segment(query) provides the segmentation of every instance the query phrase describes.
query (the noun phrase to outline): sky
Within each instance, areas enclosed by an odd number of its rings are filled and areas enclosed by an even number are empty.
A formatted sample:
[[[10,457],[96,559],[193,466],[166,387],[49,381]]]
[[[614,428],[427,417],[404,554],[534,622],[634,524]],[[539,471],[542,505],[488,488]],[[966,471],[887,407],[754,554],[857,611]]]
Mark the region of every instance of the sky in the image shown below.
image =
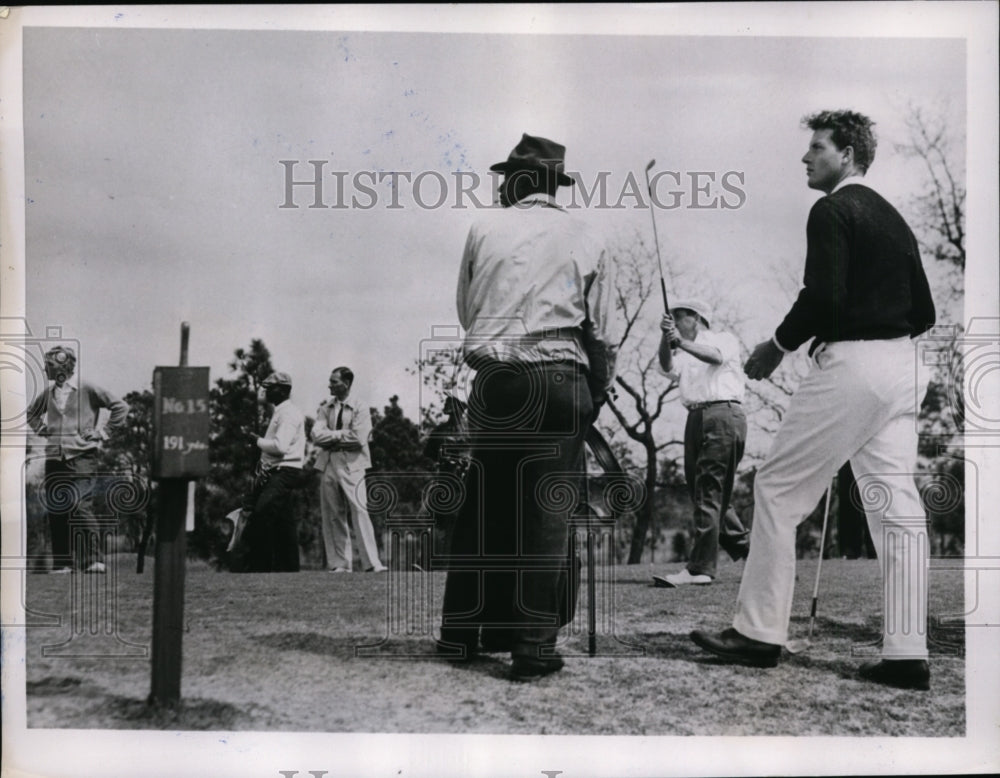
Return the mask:
[[[997,126],[996,5],[988,3],[784,3],[584,6],[232,7],[15,8],[0,24],[2,333],[19,321],[37,338],[76,342],[82,376],[119,394],[149,387],[154,366],[177,364],[181,321],[191,323],[189,364],[210,366],[212,380],[226,376],[233,350],[263,338],[277,368],[293,376],[293,400],[310,414],[324,396],[330,368],[347,363],[356,373],[355,395],[378,407],[396,393],[411,417],[420,407],[418,378],[406,372],[428,347],[456,338],[455,283],[464,240],[478,209],[450,207],[427,207],[440,177],[487,172],[528,132],[565,144],[567,168],[590,185],[605,173],[611,200],[655,158],[654,173],[678,173],[680,208],[653,210],[664,262],[683,279],[673,297],[704,287],[726,292],[723,302],[743,319],[742,339],[750,345],[768,336],[787,308],[804,260],[806,215],[819,195],[805,186],[803,114],[846,106],[874,117],[881,144],[868,180],[904,210],[923,179],[919,166],[894,151],[907,138],[902,119],[910,103],[946,117],[950,137],[969,154],[969,265],[965,316],[997,318]],[[509,766],[507,774],[535,775],[554,767],[566,777],[596,774],[724,773],[741,764],[749,771],[850,772],[862,761],[868,773],[951,772],[996,764],[994,696],[996,648],[970,634],[969,738],[957,743],[848,740],[850,748],[824,749],[821,764],[812,738],[757,741],[689,738],[576,739],[557,750],[536,737],[499,742],[472,736],[389,743],[368,736],[265,739],[255,732],[229,738],[238,755],[220,749],[216,733],[127,733],[129,748],[108,733],[59,733],[55,747],[44,732],[18,733],[40,774],[71,773],[59,759],[101,747],[104,774],[134,774],[134,759],[162,759],[175,774],[277,774],[279,768],[337,766],[359,775],[361,749],[391,769],[408,754],[407,775],[463,774],[484,764]],[[422,206],[405,180],[394,194],[387,181],[375,185],[377,202],[348,186],[363,207],[313,208],[304,187],[294,189],[297,208],[285,208],[284,160],[304,179],[311,160],[324,161],[324,199],[330,203],[337,179],[396,172],[423,179]],[[625,240],[653,240],[650,210],[624,197],[625,208],[577,208],[573,212],[613,248]],[[740,208],[696,208],[693,174],[739,175]],[[996,445],[970,446],[970,466],[984,474],[975,500],[989,506]],[[4,548],[20,530],[8,496],[21,493],[18,472],[4,463]],[[967,539],[979,554],[1000,556],[991,522]],[[23,400],[4,362],[4,409]],[[474,193],[484,205],[493,199],[486,180]],[[20,714],[5,705],[5,729]],[[24,668],[7,661],[4,680]],[[713,186],[707,198],[734,196]]]
[[[153,366],[177,364],[180,322],[191,323],[190,362],[211,367],[212,380],[226,375],[233,351],[260,337],[270,349],[275,367],[293,376],[293,399],[311,414],[326,394],[326,377],[336,364],[354,368],[356,397],[380,408],[395,393],[412,416],[421,402],[418,377],[407,371],[441,333],[456,332],[455,285],[464,238],[478,208],[493,202],[488,166],[505,158],[524,132],[551,138],[567,146],[566,162],[590,191],[603,172],[611,208],[575,208],[609,244],[638,235],[652,245],[652,222],[643,195],[643,169],[652,158],[662,204],[680,206],[654,211],[661,252],[670,269],[694,271],[691,283],[719,286],[747,319],[746,343],[757,343],[774,327],[790,301],[773,276],[776,263],[795,278],[802,270],[805,215],[818,194],[806,189],[801,157],[810,134],[798,125],[804,113],[847,105],[875,117],[883,144],[870,178],[902,206],[921,172],[894,152],[891,144],[906,138],[901,119],[908,103],[945,112],[957,141],[965,141],[965,44],[959,39],[848,39],[619,35],[612,36],[44,27],[24,31],[24,128],[26,211],[26,315],[33,333],[55,326],[81,347],[80,375],[117,393],[149,387]],[[313,187],[294,186],[288,202],[285,179],[312,180],[312,160],[322,161],[324,208],[313,208]],[[457,173],[484,181],[457,209]],[[390,181],[375,176],[398,172],[395,205]],[[444,181],[448,202],[434,208]]]

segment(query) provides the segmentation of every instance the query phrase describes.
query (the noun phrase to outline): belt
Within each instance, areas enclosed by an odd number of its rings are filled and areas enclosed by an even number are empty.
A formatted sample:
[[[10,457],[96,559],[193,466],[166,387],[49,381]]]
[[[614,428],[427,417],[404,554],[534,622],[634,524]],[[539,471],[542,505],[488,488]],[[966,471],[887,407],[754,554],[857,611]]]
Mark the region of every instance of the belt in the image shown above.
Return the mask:
[[[573,359],[568,359],[557,361],[553,360],[533,361],[506,359],[498,359],[494,357],[476,356],[472,358],[466,357],[466,364],[478,372],[482,372],[494,367],[504,368],[503,367],[519,369],[527,371],[536,370],[573,370],[585,374],[589,373],[589,367]]]
[[[719,400],[715,401],[710,401],[691,404],[687,409],[690,411],[695,411],[702,410],[708,407],[722,405],[726,405],[731,407],[735,405],[737,406],[741,405],[741,401],[735,400]]]

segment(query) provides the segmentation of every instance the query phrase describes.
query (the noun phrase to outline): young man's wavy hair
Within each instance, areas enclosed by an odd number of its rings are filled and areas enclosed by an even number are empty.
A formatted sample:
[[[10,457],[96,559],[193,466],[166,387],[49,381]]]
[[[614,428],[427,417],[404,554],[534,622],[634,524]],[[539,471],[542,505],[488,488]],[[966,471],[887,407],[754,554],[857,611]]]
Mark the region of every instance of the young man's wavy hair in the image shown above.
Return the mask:
[[[850,145],[853,149],[855,163],[862,174],[866,172],[874,159],[877,143],[873,128],[875,123],[865,115],[846,110],[822,111],[806,116],[802,120],[802,125],[813,131],[831,129],[831,139],[839,151]]]

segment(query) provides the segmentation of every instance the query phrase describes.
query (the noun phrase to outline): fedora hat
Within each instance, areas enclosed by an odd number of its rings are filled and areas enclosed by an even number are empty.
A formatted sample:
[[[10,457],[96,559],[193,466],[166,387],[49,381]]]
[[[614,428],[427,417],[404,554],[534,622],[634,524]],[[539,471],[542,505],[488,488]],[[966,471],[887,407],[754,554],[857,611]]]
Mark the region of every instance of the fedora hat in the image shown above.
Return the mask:
[[[507,174],[512,172],[524,170],[543,170],[555,173],[557,184],[570,187],[575,181],[563,172],[565,152],[565,146],[545,138],[529,135],[525,133],[520,141],[511,152],[506,161],[491,165],[490,170]]]

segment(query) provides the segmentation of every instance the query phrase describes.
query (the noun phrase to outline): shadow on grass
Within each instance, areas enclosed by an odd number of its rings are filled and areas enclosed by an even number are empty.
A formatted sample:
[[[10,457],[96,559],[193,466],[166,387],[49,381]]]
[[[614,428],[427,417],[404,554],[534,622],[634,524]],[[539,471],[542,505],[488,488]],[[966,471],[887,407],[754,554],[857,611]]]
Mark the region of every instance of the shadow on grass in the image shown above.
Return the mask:
[[[104,715],[112,722],[126,724],[134,728],[161,730],[231,730],[248,728],[258,722],[258,716],[251,716],[246,706],[238,707],[228,703],[196,698],[182,700],[173,706],[151,705],[144,701],[118,696],[108,696],[102,704]],[[250,708],[258,712],[267,711],[251,704]]]
[[[99,686],[72,676],[51,676],[26,683],[26,692],[29,699],[66,697],[75,701],[86,700],[86,706],[75,707],[68,720],[58,722],[58,726],[85,729],[103,729],[202,730],[249,728],[261,722],[275,720],[274,712],[258,705],[240,706],[209,699],[193,698],[180,700],[174,705],[150,704],[147,700],[108,694]],[[44,713],[31,713],[29,726],[53,726],[48,720],[35,723],[34,719],[45,719]]]
[[[470,660],[454,662],[438,654],[432,638],[393,638],[389,639],[361,636],[350,638],[336,638],[312,632],[282,632],[256,638],[258,642],[270,648],[283,651],[303,651],[329,657],[336,657],[344,660],[376,658],[380,659],[428,662],[446,667],[450,666],[462,672],[492,678],[507,679],[510,667],[510,652],[477,652]],[[578,652],[561,652],[565,656],[583,655]]]
[[[300,651],[325,656],[340,656],[346,658],[352,657],[356,646],[376,641],[371,639],[355,637],[334,637],[314,632],[278,632],[257,637],[255,641],[266,647],[280,651]]]
[[[375,636],[371,635],[333,636],[315,632],[296,632],[288,631],[268,634],[255,638],[256,642],[268,648],[280,651],[299,651],[324,656],[345,659],[372,657],[407,659],[416,659],[427,658],[438,659],[433,638],[428,636],[396,637]]]
[[[26,682],[26,694],[37,696],[54,696],[78,692],[84,684],[81,678],[62,676],[53,677],[49,676],[39,680]]]

